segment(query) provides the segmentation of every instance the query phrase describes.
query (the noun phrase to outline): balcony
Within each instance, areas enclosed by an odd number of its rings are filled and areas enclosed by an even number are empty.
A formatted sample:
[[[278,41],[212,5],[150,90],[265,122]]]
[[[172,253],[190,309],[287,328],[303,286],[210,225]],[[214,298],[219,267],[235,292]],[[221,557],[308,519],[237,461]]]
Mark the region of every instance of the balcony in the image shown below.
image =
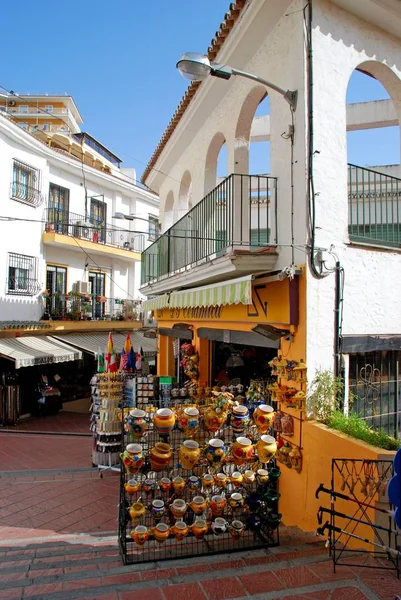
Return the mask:
[[[272,270],[277,260],[276,246],[277,242],[277,178],[260,175],[250,175],[232,174],[219,184],[193,208],[143,252],[141,269],[142,283],[141,292],[146,295],[168,291],[176,284],[180,287],[188,287],[195,284],[203,284],[230,279],[255,272]]]
[[[401,178],[354,165],[348,164],[348,180],[349,236],[351,242],[367,245],[380,246],[395,248],[401,248]]]
[[[108,223],[103,223],[97,218],[80,215],[67,211],[54,208],[47,208],[44,215],[45,225],[45,232],[43,236],[43,243],[55,246],[65,246],[80,251],[84,248],[96,254],[111,254],[117,255],[119,259],[130,261],[140,259],[139,254],[143,251],[145,243],[145,234],[131,232]]]
[[[87,295],[74,292],[66,294],[57,293],[53,294],[44,293],[44,313],[46,317],[53,320],[74,321],[110,321],[141,322],[142,318],[142,306],[140,300],[133,300],[114,298],[108,298],[91,294]]]

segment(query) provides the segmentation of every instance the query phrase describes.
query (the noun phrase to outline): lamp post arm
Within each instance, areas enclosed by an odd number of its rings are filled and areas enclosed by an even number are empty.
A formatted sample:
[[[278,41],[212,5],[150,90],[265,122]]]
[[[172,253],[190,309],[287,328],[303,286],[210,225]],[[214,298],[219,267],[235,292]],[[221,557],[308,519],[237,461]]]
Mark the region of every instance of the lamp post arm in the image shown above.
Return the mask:
[[[246,78],[257,82],[268,87],[282,95],[289,104],[292,110],[295,111],[297,103],[297,91],[285,90],[279,87],[267,80],[259,76],[230,67],[229,66],[215,63],[211,63],[212,70],[210,74],[220,78],[229,79],[233,75],[234,75]]]

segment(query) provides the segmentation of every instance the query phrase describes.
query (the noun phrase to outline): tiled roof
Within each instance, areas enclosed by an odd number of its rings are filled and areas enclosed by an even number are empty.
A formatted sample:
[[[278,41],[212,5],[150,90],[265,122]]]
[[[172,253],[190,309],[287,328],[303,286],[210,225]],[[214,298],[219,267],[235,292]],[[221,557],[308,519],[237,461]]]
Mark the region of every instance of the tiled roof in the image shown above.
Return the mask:
[[[46,329],[51,327],[50,324],[37,321],[0,321],[0,330],[11,329]]]
[[[145,184],[146,180],[182,117],[199,87],[201,82],[192,82],[185,93],[178,106],[158,145],[146,167],[140,181]],[[225,15],[219,29],[212,40],[207,52],[209,60],[214,61],[217,55],[241,14],[246,4],[247,0],[237,0],[234,2],[230,3],[229,10]]]

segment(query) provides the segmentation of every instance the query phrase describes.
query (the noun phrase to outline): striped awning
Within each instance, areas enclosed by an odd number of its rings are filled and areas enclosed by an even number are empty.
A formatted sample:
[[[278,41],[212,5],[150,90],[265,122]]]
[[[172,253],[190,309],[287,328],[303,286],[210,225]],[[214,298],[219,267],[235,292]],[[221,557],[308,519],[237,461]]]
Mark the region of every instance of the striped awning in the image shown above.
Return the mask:
[[[27,367],[46,364],[78,360],[82,358],[82,353],[75,348],[58,340],[53,339],[48,336],[26,336],[28,337],[8,338],[4,338],[0,339],[0,355],[15,361],[15,368]]]
[[[108,336],[108,332],[88,332],[84,333],[77,333],[59,334],[52,336],[56,339],[77,347],[97,357],[99,349],[105,351],[107,344]],[[157,354],[157,343],[156,339],[145,338],[142,332],[134,331],[130,331],[130,336],[133,349],[138,352],[141,348],[144,356],[153,357]],[[126,339],[126,333],[120,332],[112,332],[115,351],[120,355]]]
[[[232,304],[243,304],[248,305],[252,304],[252,274],[238,279],[180,291],[167,294],[143,302],[143,310],[153,310],[165,308],[178,308],[197,307],[218,306]]]

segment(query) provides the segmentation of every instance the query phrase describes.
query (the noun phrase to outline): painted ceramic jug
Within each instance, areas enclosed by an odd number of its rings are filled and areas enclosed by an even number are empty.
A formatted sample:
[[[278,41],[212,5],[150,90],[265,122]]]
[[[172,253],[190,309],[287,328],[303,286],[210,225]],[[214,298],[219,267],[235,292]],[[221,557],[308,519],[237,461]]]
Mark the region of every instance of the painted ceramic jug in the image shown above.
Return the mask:
[[[177,541],[181,541],[188,535],[189,529],[188,525],[183,521],[177,521],[171,530],[173,534],[174,534]]]
[[[127,493],[132,494],[138,492],[140,489],[140,482],[134,479],[130,479],[124,486]]]
[[[276,440],[273,436],[269,435],[262,435],[256,445],[257,452],[260,462],[265,463],[270,462],[274,457],[277,451],[277,444]]]
[[[124,465],[126,472],[129,474],[137,473],[140,470],[144,463],[144,459],[143,455],[142,448],[139,444],[129,444],[124,452],[119,455]]]
[[[201,451],[197,442],[193,440],[185,440],[182,445],[179,449],[178,453],[179,459],[183,469],[187,470],[191,470],[195,467],[199,460]]]
[[[223,514],[226,504],[226,500],[224,496],[220,495],[213,495],[209,502],[209,506],[211,510],[213,516],[220,516]]]
[[[172,450],[170,445],[162,442],[158,442],[151,450],[149,456],[152,470],[156,471],[160,471],[167,468],[171,460],[172,454]]]
[[[191,527],[190,526],[191,531],[195,537],[195,538],[200,540],[203,539],[208,530],[209,526],[206,520],[197,518]]]
[[[182,413],[179,419],[179,423],[186,437],[193,437],[197,431],[199,426],[199,410],[195,407],[186,407]]]
[[[167,435],[173,430],[175,423],[176,418],[175,414],[171,409],[167,408],[163,408],[156,411],[153,420],[153,422],[156,430],[162,435]]]
[[[209,441],[206,448],[205,452],[205,456],[210,464],[214,467],[217,467],[222,461],[226,455],[224,443],[221,439],[215,438]]]
[[[231,426],[234,433],[240,434],[244,432],[245,429],[249,422],[249,412],[247,407],[243,405],[234,406],[232,410],[231,421]]]
[[[244,533],[245,526],[243,522],[239,520],[233,520],[229,526],[229,531],[233,539],[238,539],[245,534]]]
[[[225,519],[220,517],[218,517],[212,522],[211,526],[213,531],[215,535],[219,535],[223,533],[227,530],[227,523]]]
[[[222,426],[225,422],[227,418],[227,413],[218,408],[208,407],[204,414],[204,423],[206,428],[210,433],[214,433],[218,431]]]
[[[170,529],[167,524],[163,523],[159,523],[154,527],[151,529],[152,533],[156,542],[161,543],[165,542],[165,540],[169,537],[170,533]]]
[[[131,533],[131,537],[133,538],[135,542],[138,547],[142,547],[146,542],[149,538],[149,533],[148,528],[142,525],[139,525],[135,527],[135,528]]]
[[[264,404],[260,404],[255,410],[253,414],[253,419],[259,433],[266,433],[273,424],[275,414],[274,410],[271,406]]]
[[[165,504],[163,500],[159,499],[154,499],[156,500],[153,500],[149,507],[149,510],[153,517],[156,521],[161,519],[165,512]]]
[[[170,510],[173,515],[176,519],[181,519],[187,511],[188,505],[183,499],[175,499],[171,505],[170,506]]]
[[[140,439],[148,428],[148,423],[146,419],[146,412],[141,409],[135,409],[130,411],[129,416],[128,414],[127,422],[130,428],[129,432],[132,439]]]
[[[233,461],[237,466],[243,465],[252,458],[254,453],[254,449],[252,443],[250,439],[245,437],[238,437],[235,442],[231,447],[231,453]]]
[[[189,505],[189,506],[193,512],[197,515],[199,515],[205,511],[207,506],[207,502],[205,498],[202,496],[194,496],[192,500]]]
[[[132,521],[138,521],[140,518],[144,516],[146,509],[144,504],[139,502],[136,502],[131,505],[128,510],[130,517]]]

